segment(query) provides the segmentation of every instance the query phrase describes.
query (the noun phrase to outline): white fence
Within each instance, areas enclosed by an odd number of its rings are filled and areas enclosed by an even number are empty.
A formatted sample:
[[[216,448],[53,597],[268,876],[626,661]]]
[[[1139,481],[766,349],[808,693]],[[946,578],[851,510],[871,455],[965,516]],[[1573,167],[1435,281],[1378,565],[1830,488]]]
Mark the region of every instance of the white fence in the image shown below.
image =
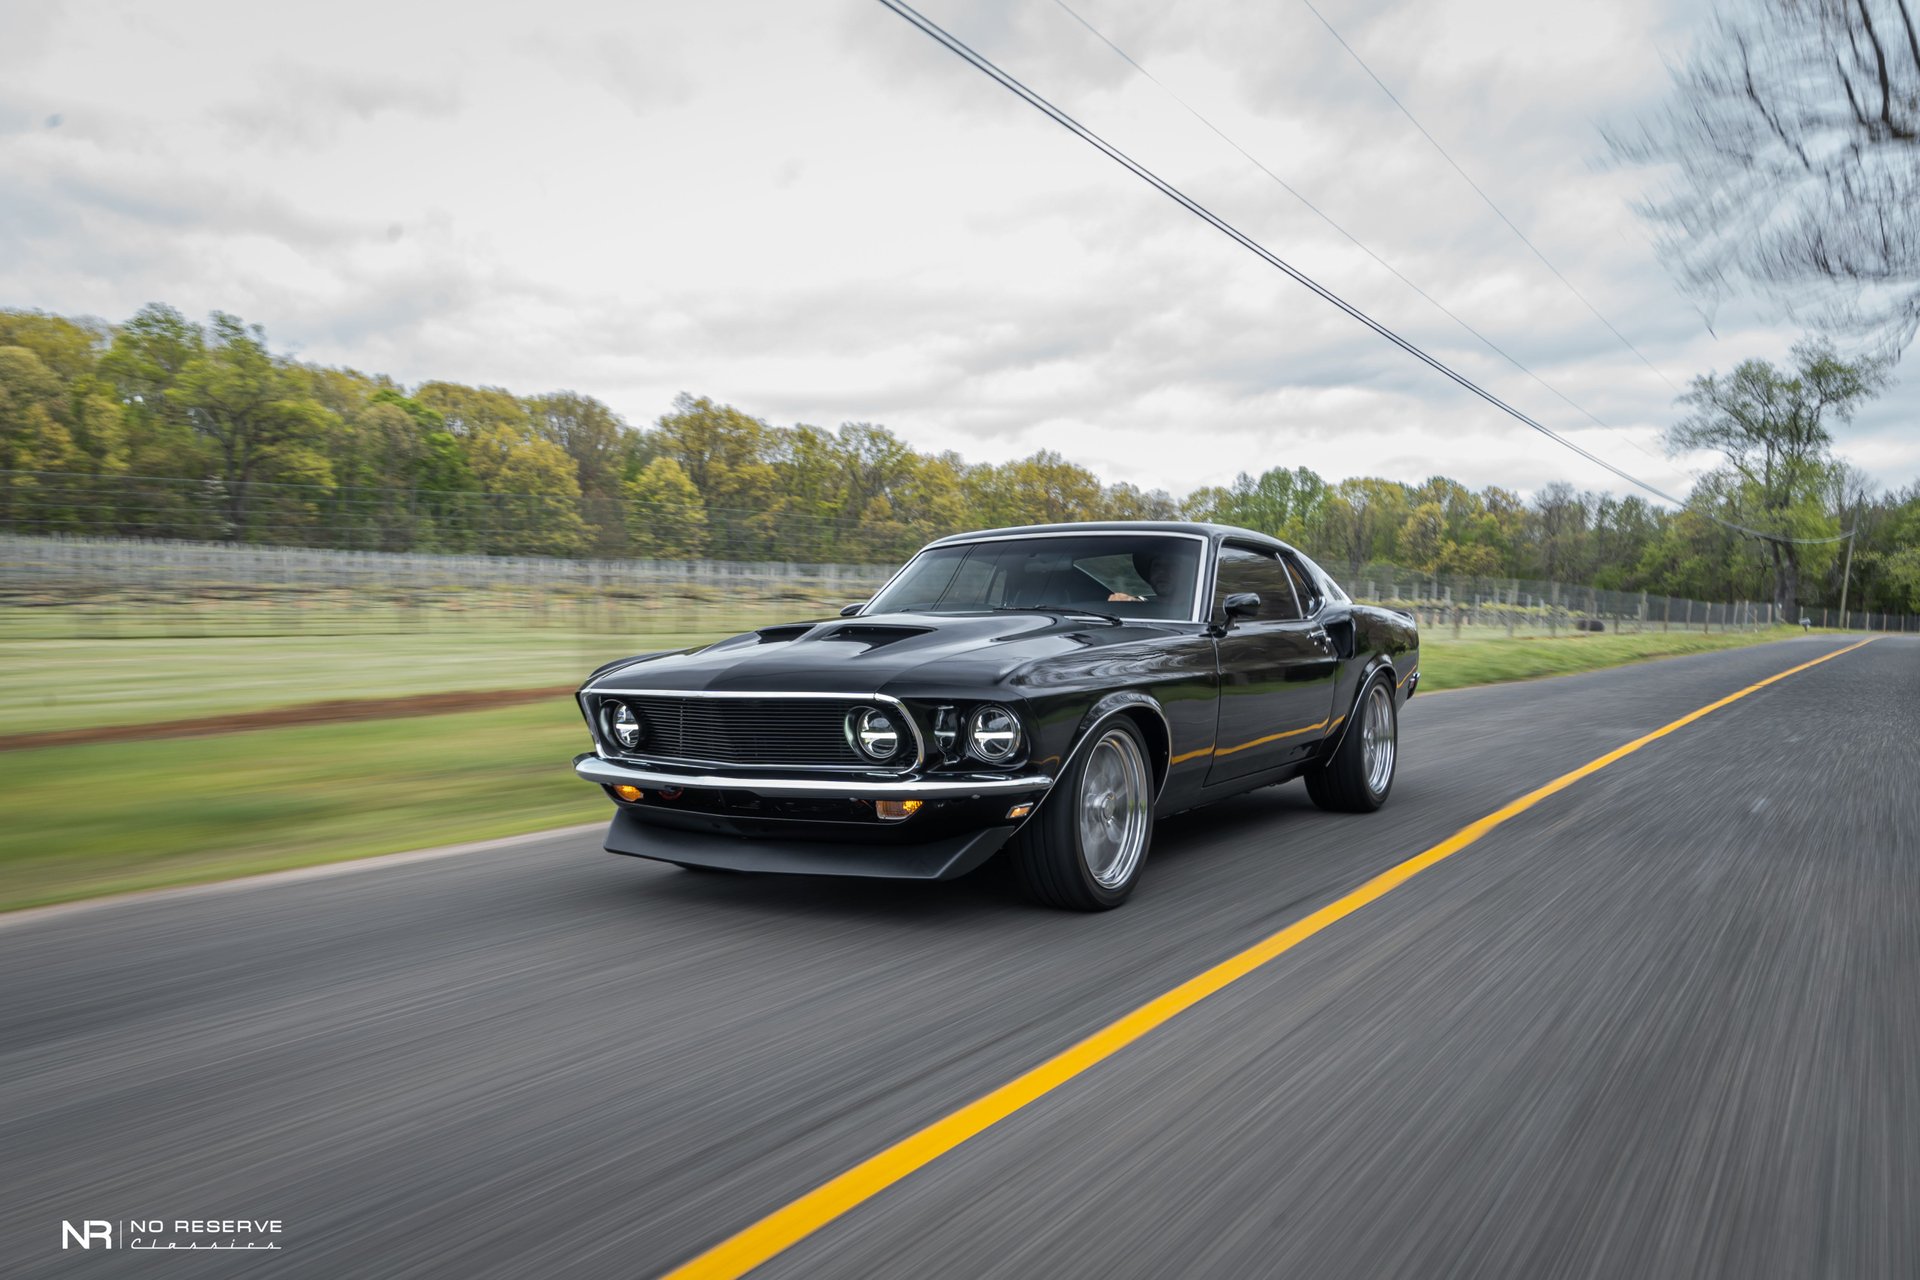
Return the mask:
[[[824,614],[870,595],[890,574],[893,566],[720,561],[592,560],[373,552],[150,540],[0,535],[0,625],[9,635],[258,634],[326,630],[415,631],[474,625],[562,626],[584,631],[711,633]],[[1424,576],[1392,565],[1370,564],[1342,577],[1356,599],[1408,610],[1428,632],[1464,636],[1747,629],[1801,621],[1777,617],[1769,602],[1702,601],[1544,581]],[[1844,623],[1855,629],[1920,631],[1920,618],[1851,612]],[[1838,613],[1813,607],[1802,611],[1816,626],[1843,626]]]

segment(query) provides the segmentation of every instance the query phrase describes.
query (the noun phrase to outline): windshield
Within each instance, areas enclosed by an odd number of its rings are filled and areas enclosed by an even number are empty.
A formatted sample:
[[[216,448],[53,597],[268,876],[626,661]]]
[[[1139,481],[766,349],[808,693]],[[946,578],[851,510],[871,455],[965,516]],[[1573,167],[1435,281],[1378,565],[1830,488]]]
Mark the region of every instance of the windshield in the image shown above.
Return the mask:
[[[1013,538],[945,546],[924,552],[862,612],[920,612],[951,613],[1006,609],[1054,609],[1163,620],[1190,620],[1204,542],[1196,538],[1145,533]]]

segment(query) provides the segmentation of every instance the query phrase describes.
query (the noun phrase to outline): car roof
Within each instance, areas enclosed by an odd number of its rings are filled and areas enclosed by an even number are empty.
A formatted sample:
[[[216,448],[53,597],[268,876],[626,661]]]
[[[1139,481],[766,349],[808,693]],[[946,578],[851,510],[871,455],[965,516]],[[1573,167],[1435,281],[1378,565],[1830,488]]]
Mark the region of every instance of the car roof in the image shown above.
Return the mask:
[[[929,543],[928,547],[959,544],[986,538],[1109,532],[1174,533],[1203,536],[1214,542],[1228,538],[1249,542],[1271,549],[1295,550],[1290,545],[1267,534],[1238,527],[1198,521],[1099,521],[1052,523],[990,529],[946,536]]]

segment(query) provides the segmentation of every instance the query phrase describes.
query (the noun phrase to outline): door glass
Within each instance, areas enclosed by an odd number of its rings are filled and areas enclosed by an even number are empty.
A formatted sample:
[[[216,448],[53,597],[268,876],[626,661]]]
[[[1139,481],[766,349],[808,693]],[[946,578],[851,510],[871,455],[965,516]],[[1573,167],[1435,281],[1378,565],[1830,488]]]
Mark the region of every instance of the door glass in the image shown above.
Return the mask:
[[[1302,616],[1297,606],[1289,574],[1276,556],[1269,552],[1228,545],[1220,553],[1216,590],[1216,612],[1223,607],[1225,599],[1230,595],[1249,592],[1259,595],[1262,607],[1256,617],[1260,621],[1296,620]]]

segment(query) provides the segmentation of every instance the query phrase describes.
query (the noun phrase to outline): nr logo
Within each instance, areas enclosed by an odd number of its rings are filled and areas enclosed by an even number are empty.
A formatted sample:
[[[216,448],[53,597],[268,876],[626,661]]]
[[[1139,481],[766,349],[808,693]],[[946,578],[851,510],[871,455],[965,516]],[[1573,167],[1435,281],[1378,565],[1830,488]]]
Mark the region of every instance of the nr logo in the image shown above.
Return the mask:
[[[110,1221],[94,1220],[84,1220],[77,1228],[72,1221],[62,1220],[62,1250],[68,1249],[77,1244],[81,1249],[90,1249],[96,1243],[109,1250],[113,1247],[113,1225]]]

